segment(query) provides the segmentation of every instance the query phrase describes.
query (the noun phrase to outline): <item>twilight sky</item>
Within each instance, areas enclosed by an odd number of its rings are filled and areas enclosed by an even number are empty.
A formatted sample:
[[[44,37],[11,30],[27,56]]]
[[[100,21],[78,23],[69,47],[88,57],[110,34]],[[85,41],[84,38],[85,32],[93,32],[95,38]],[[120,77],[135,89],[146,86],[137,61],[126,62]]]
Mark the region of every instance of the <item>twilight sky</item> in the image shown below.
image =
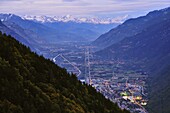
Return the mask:
[[[135,17],[141,15],[143,15],[150,11],[163,8],[170,7],[170,0],[0,0],[0,13],[13,13],[19,15],[38,15],[57,16],[61,16],[69,14],[71,15],[78,16],[88,16],[107,17],[114,17],[126,15],[130,15],[130,17]]]

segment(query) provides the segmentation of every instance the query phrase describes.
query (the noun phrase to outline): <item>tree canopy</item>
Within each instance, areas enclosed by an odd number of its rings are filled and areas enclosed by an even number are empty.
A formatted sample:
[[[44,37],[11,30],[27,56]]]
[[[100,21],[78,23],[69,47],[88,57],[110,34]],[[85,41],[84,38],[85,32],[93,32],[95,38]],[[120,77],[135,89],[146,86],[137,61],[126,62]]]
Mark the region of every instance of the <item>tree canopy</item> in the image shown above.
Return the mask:
[[[40,56],[35,53],[31,52],[29,48],[23,45],[10,36],[0,33],[0,109],[1,113],[130,113],[125,110],[121,110],[117,105],[113,103],[98,92],[92,87],[82,83],[78,81],[76,75],[72,74],[68,74],[66,70],[58,66],[48,59],[46,59],[42,56]]]

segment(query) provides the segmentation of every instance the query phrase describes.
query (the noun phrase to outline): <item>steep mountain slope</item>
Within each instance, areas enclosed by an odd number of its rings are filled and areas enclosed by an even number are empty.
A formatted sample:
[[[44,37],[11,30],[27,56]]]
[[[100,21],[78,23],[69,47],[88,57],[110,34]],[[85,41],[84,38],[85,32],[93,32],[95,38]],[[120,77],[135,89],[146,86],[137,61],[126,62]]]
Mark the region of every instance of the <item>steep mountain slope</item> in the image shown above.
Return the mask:
[[[107,33],[102,35],[96,40],[91,44],[97,46],[101,48],[107,47],[124,39],[124,38],[133,36],[140,33],[145,29],[151,26],[156,25],[156,24],[161,22],[165,20],[169,20],[170,18],[170,8],[168,8],[164,9],[155,11],[149,13],[145,16],[133,19],[130,19],[126,21],[122,24],[115,28],[111,30]]]
[[[69,75],[66,70],[59,67],[49,60],[44,59],[42,56],[39,56],[34,53],[30,52],[30,50],[21,44],[10,36],[2,35],[0,32],[0,109],[1,113],[128,113],[128,111],[123,111],[119,109],[117,105],[113,103],[106,99],[92,87],[85,85],[78,81],[75,75]]]
[[[28,38],[35,39],[35,37],[37,38],[37,42],[40,41],[44,40],[43,41],[45,42],[48,41],[47,36],[51,37],[50,38],[49,40],[54,38],[56,37],[52,37],[50,34],[54,33],[53,34],[56,32],[54,29],[51,29],[43,25],[32,21],[26,20],[24,20],[20,17],[16,15],[10,14],[0,14],[0,19],[4,21],[3,22],[6,26],[11,27],[11,29],[15,31],[16,29],[17,31],[18,27],[23,29],[23,31],[29,31],[32,33],[28,34],[30,33],[26,34],[30,37]],[[37,35],[33,37],[32,36],[32,35]]]
[[[111,46],[96,53],[97,54],[103,57],[111,59],[122,59],[127,61],[127,64],[130,60],[130,62],[134,62],[135,64],[142,65],[142,67],[150,73],[150,77],[152,77],[151,81],[150,82],[151,88],[151,92],[149,92],[149,98],[150,98],[148,106],[148,110],[152,113],[160,113],[160,112],[164,113],[168,113],[170,112],[170,108],[166,107],[170,105],[169,101],[170,91],[170,84],[169,86],[170,80],[170,74],[169,70],[170,60],[170,19],[165,19],[165,20],[159,23],[149,27],[145,29],[140,33],[134,36],[130,37],[124,39],[118,43],[114,44]]]
[[[151,84],[151,88],[152,88],[150,92],[150,97],[149,101],[148,108],[149,113],[170,113],[170,107],[169,109],[170,103],[170,97],[169,99],[170,95],[170,63],[169,66],[168,66],[161,70],[160,71],[159,73],[155,75],[157,77],[155,78],[154,78]]]
[[[6,33],[8,35],[14,36],[16,39],[17,40],[26,45],[27,46],[28,46],[33,50],[35,50],[33,46],[25,39],[18,34],[14,31],[9,28],[0,21],[0,30],[2,33]]]
[[[160,23],[150,27],[144,30],[140,33],[132,37],[126,38],[118,43],[111,46],[105,49],[98,52],[96,53],[106,58],[116,58],[128,60],[139,61],[143,62],[148,66],[153,68],[149,68],[152,71],[156,70],[154,68],[159,68],[160,64],[162,67],[168,63],[168,62],[165,61],[170,61],[170,55],[169,57],[170,49],[170,44],[169,46],[170,40],[170,20],[164,20],[164,21]],[[157,62],[159,62],[159,65],[157,66],[151,67]]]
[[[27,30],[21,27],[15,23],[4,21],[3,24],[7,26],[7,27],[15,32],[21,36],[30,43],[34,45],[34,44],[41,43],[41,42],[40,38],[37,37],[35,33],[31,30],[28,30],[27,28]]]
[[[108,31],[110,29],[118,25],[119,24],[94,24],[84,23],[66,22],[46,22],[42,23],[40,22],[36,22],[32,20],[27,20],[20,17],[16,15],[10,14],[0,14],[0,20],[2,20],[4,24],[14,31],[18,32],[24,35],[26,34],[28,38],[29,35],[29,39],[32,40],[43,43],[43,42],[47,43],[55,43],[69,41],[90,41],[94,40],[103,33]],[[22,28],[23,30],[23,32],[18,31],[18,27],[19,29]],[[22,33],[26,33],[24,34],[23,34]]]

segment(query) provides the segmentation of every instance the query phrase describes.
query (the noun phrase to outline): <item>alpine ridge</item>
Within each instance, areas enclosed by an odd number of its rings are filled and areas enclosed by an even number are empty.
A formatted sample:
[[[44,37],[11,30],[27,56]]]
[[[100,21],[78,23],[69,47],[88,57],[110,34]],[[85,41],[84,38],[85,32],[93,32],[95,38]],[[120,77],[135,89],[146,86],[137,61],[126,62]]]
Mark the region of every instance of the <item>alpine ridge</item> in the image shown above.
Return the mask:
[[[128,19],[128,15],[126,15],[114,18],[110,18],[102,19],[94,17],[95,18],[85,17],[73,17],[72,15],[60,16],[62,17],[56,16],[52,17],[44,16],[32,16],[26,15],[22,17],[23,19],[36,21],[37,22],[47,23],[47,22],[51,23],[56,22],[70,22],[81,23],[85,23],[100,24],[119,24],[123,22],[127,19]]]
[[[165,20],[169,20],[170,18],[170,8],[165,8],[167,9],[160,10],[156,10],[149,13],[145,16],[143,16],[136,18],[130,19],[126,21],[122,24],[115,28],[114,28],[108,32],[102,35],[93,42],[92,45],[97,46],[102,49],[106,47],[108,47],[112,45],[113,44],[117,43],[122,40],[128,37],[131,37],[136,35],[140,33],[144,30],[149,27],[157,24],[160,23]]]

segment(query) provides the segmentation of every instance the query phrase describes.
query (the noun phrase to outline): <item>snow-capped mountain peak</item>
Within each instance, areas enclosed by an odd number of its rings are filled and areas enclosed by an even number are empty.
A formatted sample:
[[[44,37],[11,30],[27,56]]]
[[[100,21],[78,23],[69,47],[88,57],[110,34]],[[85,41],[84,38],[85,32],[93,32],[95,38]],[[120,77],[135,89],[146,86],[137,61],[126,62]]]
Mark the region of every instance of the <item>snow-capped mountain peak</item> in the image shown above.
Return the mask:
[[[86,23],[101,24],[108,24],[117,23],[119,24],[123,22],[128,19],[128,15],[123,16],[115,18],[109,18],[103,19],[95,18],[79,17],[73,17],[72,15],[60,16],[62,17],[56,16],[52,17],[42,16],[32,16],[26,15],[22,17],[22,19],[31,20],[38,22],[44,23],[49,22],[71,22],[82,23]]]
[[[1,21],[6,21],[13,17],[15,15],[13,14],[0,14]]]

